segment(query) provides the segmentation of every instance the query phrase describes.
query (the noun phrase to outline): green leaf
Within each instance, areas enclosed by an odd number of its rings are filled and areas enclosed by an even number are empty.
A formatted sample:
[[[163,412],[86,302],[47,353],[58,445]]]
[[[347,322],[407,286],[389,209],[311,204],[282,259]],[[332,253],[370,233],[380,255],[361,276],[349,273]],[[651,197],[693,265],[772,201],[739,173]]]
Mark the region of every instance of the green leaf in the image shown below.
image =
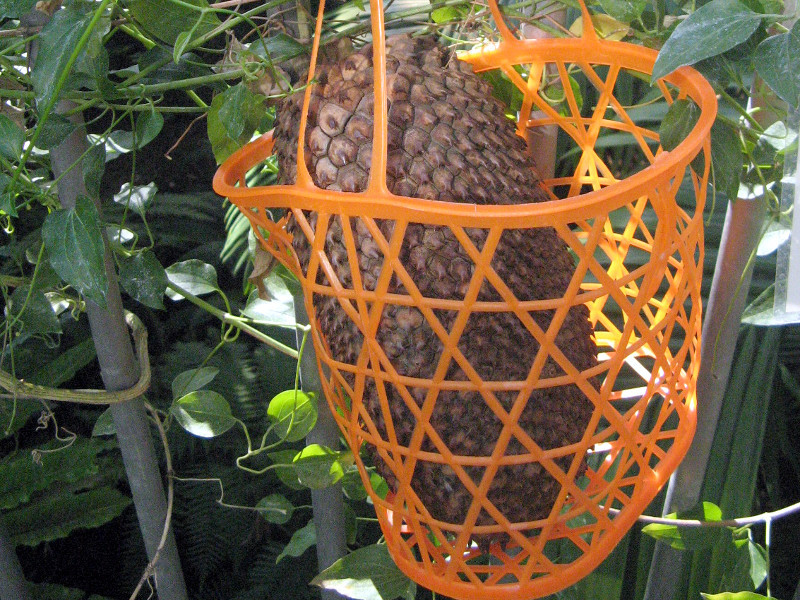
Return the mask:
[[[8,189],[11,182],[11,178],[0,172],[0,211],[12,217],[16,217],[18,213],[16,208],[15,195],[11,193],[11,189]]]
[[[120,226],[116,224],[111,224],[105,227],[106,236],[112,249],[114,249],[123,254],[127,251],[126,246],[136,241],[138,238],[134,232],[129,229]]]
[[[267,412],[270,419],[274,424],[274,431],[283,441],[292,442],[301,440],[311,431],[316,423],[318,412],[316,397],[313,393],[308,395],[299,390],[287,390],[278,394],[270,401]]]
[[[87,3],[73,2],[56,12],[47,24],[43,28],[39,36],[39,47],[35,63],[31,72],[32,81],[37,103],[41,108],[50,103],[56,90],[56,83],[62,75],[77,44],[92,20],[93,16],[92,6]],[[65,84],[64,89],[71,89],[71,85]]]
[[[151,308],[158,309],[164,309],[163,299],[168,282],[166,272],[152,251],[146,250],[120,260],[119,277],[120,284],[129,295],[139,302]]]
[[[193,53],[185,53],[176,64],[172,59],[166,64],[151,71],[140,81],[145,84],[156,84],[171,83],[181,79],[186,79],[205,76],[212,74],[211,69],[201,63],[201,59]],[[161,46],[155,46],[141,55],[138,65],[139,71],[143,71],[153,64],[163,63],[165,59],[171,59],[173,55]]]
[[[119,192],[113,196],[114,202],[130,208],[144,218],[147,209],[152,203],[154,197],[158,190],[156,184],[153,182],[143,186],[131,186],[129,182],[125,182],[121,187]]]
[[[359,501],[365,500],[367,497],[367,493],[357,469],[350,469],[345,472],[341,482],[343,491],[346,497],[352,500]]]
[[[104,144],[99,143],[92,146],[86,155],[85,153],[81,166],[83,178],[89,197],[94,199],[98,199],[100,195],[100,188],[103,175],[105,170],[106,154]]]
[[[640,17],[647,5],[647,0],[599,0],[599,4],[607,14],[617,20],[625,23],[629,23]]]
[[[759,242],[756,252],[756,256],[767,256],[775,252],[781,246],[791,238],[791,230],[789,226],[779,221],[771,221]]]
[[[758,28],[763,16],[751,10],[738,0],[713,0],[698,9],[679,24],[663,46],[654,65],[651,81],[655,81],[669,74],[681,66],[693,64],[701,60],[718,55],[747,40]]]
[[[156,111],[151,106],[151,110],[141,112],[137,117],[135,126],[136,140],[136,147],[141,148],[145,146],[158,136],[162,129],[164,124],[164,119],[161,113]]]
[[[36,147],[43,149],[49,149],[53,148],[64,141],[76,128],[75,124],[63,115],[55,113],[51,114],[41,127],[41,132],[36,143]]]
[[[370,472],[370,484],[374,493],[384,500],[388,494],[389,490],[388,484],[385,479],[376,472]]]
[[[299,481],[293,460],[297,453],[296,450],[287,449],[274,452],[267,454],[276,466],[273,469],[282,483],[291,489],[296,490],[306,489],[304,485]]]
[[[31,417],[42,412],[42,406],[37,400],[11,399],[0,402],[0,437],[12,435],[21,429]]]
[[[0,156],[12,162],[17,162],[21,158],[23,151],[23,146],[25,139],[25,132],[7,116],[0,114]]]
[[[316,544],[316,529],[312,519],[307,525],[295,532],[286,546],[276,559],[276,564],[281,561],[284,557],[288,556],[297,557],[302,555],[307,549]]]
[[[20,452],[12,457],[6,457],[1,465],[3,475],[0,479],[0,509],[8,510],[31,501],[34,495],[50,488],[63,488],[70,485],[84,485],[97,476],[100,471],[97,459],[99,453],[107,449],[107,444],[99,440],[90,440],[80,437],[67,449],[62,448],[58,451],[60,444],[50,442],[41,449],[49,451],[43,455],[40,462],[36,464],[28,452]]]
[[[684,550],[688,548],[696,550],[711,547],[720,541],[720,537],[726,534],[730,535],[729,530],[713,527],[706,528],[702,527],[682,527],[657,523],[645,525],[641,531],[654,538],[668,544],[675,549]],[[719,507],[709,502],[703,502],[702,505],[685,512],[669,514],[666,518],[696,519],[710,521],[721,521],[721,511]]]
[[[431,11],[431,18],[434,23],[440,24],[458,20],[465,16],[465,11],[464,6],[445,6]]]
[[[92,436],[95,437],[116,435],[116,429],[110,407],[109,407],[99,416],[94,425],[92,431]]]
[[[358,549],[337,561],[314,578],[310,583],[325,589],[333,590],[347,597],[362,600],[392,600],[399,597],[406,597],[414,584],[395,564],[391,558],[386,545],[376,544]]]
[[[197,259],[192,259],[176,263],[165,269],[169,281],[195,295],[203,295],[219,290],[216,271],[214,267]],[[168,288],[165,293],[173,300],[180,300],[184,297]]]
[[[750,567],[749,572],[751,581],[755,590],[763,584],[766,579],[768,574],[767,563],[767,553],[765,548],[749,539],[747,543],[750,560]]]
[[[730,530],[718,527],[678,527],[681,538],[687,549],[694,550],[700,550],[713,547],[722,542],[725,536],[731,537]],[[687,511],[678,513],[678,519],[695,519],[703,521],[716,522],[722,520],[722,511],[718,506],[710,502],[704,502],[700,505]]]
[[[739,592],[726,592],[715,594],[700,593],[704,600],[774,600],[760,594],[748,591],[743,591]]]
[[[18,215],[15,203],[14,198],[10,192],[2,191],[4,192],[0,192],[0,212],[7,215],[11,217],[17,217]]]
[[[255,507],[259,514],[268,522],[278,524],[285,524],[290,520],[295,508],[290,501],[280,494],[272,494],[260,500]]]
[[[797,21],[788,33],[770,37],[766,39],[758,46],[753,57],[753,63],[757,72],[775,93],[791,107],[796,108],[800,105],[800,74],[796,64],[796,59],[800,52],[800,21]]]
[[[245,106],[247,102],[247,93],[252,94],[245,85],[244,83],[240,83],[235,86],[228,88],[222,95],[225,100],[218,113],[219,118],[226,131],[227,135],[232,139],[237,140],[242,136],[245,128]]]
[[[183,31],[177,36],[173,50],[173,60],[176,64],[180,62],[180,59],[190,41],[191,41],[192,31]]]
[[[299,481],[305,486],[314,489],[322,489],[335,483],[345,474],[338,460],[340,454],[327,447],[317,444],[309,444],[294,457],[294,464]]]
[[[741,319],[744,324],[764,326],[783,325],[782,315],[775,313],[775,287],[774,283],[768,286],[744,311]]]
[[[0,0],[0,17],[4,17],[16,19],[21,17],[31,10],[39,0]]]
[[[85,196],[78,196],[75,208],[58,210],[46,216],[42,229],[42,238],[49,256],[50,264],[62,279],[87,298],[100,306],[105,308],[108,285],[104,262],[104,254],[105,250],[101,233],[98,212],[93,202]]]
[[[212,438],[218,436],[226,432],[235,425],[236,420],[232,415],[230,406],[223,396],[216,392],[208,390],[198,390],[190,393],[174,401],[170,408],[170,412],[184,429],[197,437]]]
[[[785,152],[793,146],[798,138],[798,132],[794,130],[788,129],[784,121],[776,121],[765,130],[758,140],[758,144],[767,144],[776,151],[781,153]]]
[[[90,336],[78,344],[62,352],[53,360],[37,370],[29,379],[31,383],[56,387],[72,378],[82,369],[94,361],[96,357],[95,344]]]
[[[308,48],[284,32],[280,32],[275,35],[257,41],[251,44],[248,49],[256,55],[262,58],[279,62],[305,54],[308,50]]]
[[[207,114],[207,131],[217,163],[221,163],[236,150],[249,141],[253,133],[259,125],[265,112],[263,105],[264,97],[255,95],[244,84],[240,83],[215,96]]]
[[[741,145],[737,132],[732,128],[720,122],[715,122],[711,130],[711,148],[712,164],[714,168],[714,185],[730,199],[735,199],[738,190],[740,177],[744,161]]]
[[[108,52],[103,45],[103,36],[110,28],[110,21],[107,17],[103,17],[98,26],[89,39],[84,52],[82,52],[73,66],[70,76],[70,81],[75,88],[83,87],[90,90],[97,90],[103,98],[113,99],[117,97],[115,85],[108,79],[110,61]]]
[[[30,334],[40,334],[61,333],[62,328],[51,304],[43,292],[36,290],[32,291],[29,298],[30,285],[17,287],[10,296],[7,308],[8,315],[14,318],[19,317],[23,332]]]
[[[172,382],[171,387],[173,399],[179,398],[189,393],[199,390],[212,381],[219,374],[219,369],[215,367],[203,367],[199,368],[191,369],[182,372],[175,377]]]
[[[664,150],[670,151],[675,149],[689,134],[697,123],[700,115],[700,109],[695,103],[689,100],[682,99],[673,102],[663,120],[659,129],[659,135],[661,144]]]
[[[11,544],[33,546],[43,542],[66,537],[76,529],[94,528],[104,524],[120,515],[125,508],[131,504],[131,499],[112,487],[107,486],[76,494],[66,494],[56,490],[11,512],[6,516]]]
[[[113,131],[108,137],[107,144],[110,145],[117,154],[124,154],[145,146],[156,137],[161,130],[164,122],[161,114],[152,110],[140,113],[137,117],[133,131],[119,130]]]
[[[203,9],[208,9],[209,5],[206,0],[184,0],[181,4],[159,0],[131,0],[128,4],[130,12],[139,26],[144,30],[170,45],[175,44],[180,34],[184,32],[187,24],[198,23],[194,30],[196,36],[205,35],[221,23],[212,11]],[[198,8],[194,9],[186,5],[191,5]]]
[[[243,314],[250,318],[272,324],[294,326],[296,322],[294,307],[294,298],[285,281],[274,269],[264,281],[264,287],[270,297],[269,301],[260,298],[257,290],[253,291],[248,298]]]

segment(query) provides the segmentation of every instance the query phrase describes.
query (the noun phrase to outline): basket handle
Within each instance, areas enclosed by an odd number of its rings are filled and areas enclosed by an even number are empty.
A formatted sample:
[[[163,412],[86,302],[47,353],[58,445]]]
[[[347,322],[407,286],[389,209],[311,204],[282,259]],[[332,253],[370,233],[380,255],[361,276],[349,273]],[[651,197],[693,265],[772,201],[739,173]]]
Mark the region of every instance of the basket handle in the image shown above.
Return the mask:
[[[373,38],[373,62],[374,100],[373,141],[370,172],[366,193],[372,195],[388,195],[389,191],[386,179],[386,172],[388,148],[388,100],[387,93],[386,70],[385,28],[383,0],[370,0],[372,34]]]
[[[370,171],[367,188],[363,193],[372,197],[379,196],[390,196],[386,179],[386,173],[388,146],[388,102],[386,74],[386,54],[384,9],[382,0],[370,0],[370,16],[373,41],[373,82],[374,88],[373,127],[373,141]],[[325,4],[325,0],[320,0],[316,21],[309,69],[301,114],[297,144],[297,172],[296,185],[309,188],[316,188],[305,162],[305,135],[313,82],[319,53],[319,49]],[[501,36],[500,51],[505,47],[515,46],[523,43],[510,30],[496,0],[489,0],[489,7]],[[585,0],[578,0],[582,12],[584,25],[581,37],[588,43],[597,43],[597,38]]]
[[[297,141],[296,166],[296,180],[295,185],[310,188],[316,188],[306,165],[305,154],[305,136],[310,105],[311,94],[318,56],[325,5],[325,0],[320,0],[312,44],[312,49],[307,80],[305,88]]]
[[[598,39],[590,13],[584,0],[578,0],[581,9],[583,26],[582,29],[581,38],[588,42],[597,42]]]

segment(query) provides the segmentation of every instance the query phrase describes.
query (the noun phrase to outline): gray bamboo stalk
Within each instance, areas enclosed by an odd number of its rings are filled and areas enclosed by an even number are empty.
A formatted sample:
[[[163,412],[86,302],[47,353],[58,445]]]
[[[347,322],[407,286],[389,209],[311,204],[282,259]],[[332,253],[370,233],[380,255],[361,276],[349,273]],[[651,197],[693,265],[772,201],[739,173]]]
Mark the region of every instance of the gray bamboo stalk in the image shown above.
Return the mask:
[[[546,125],[527,130],[527,142],[530,155],[539,174],[545,180],[555,177],[556,156],[559,127],[555,125]],[[525,23],[522,27],[522,36],[527,39],[544,39],[553,37],[551,34],[530,24]],[[549,19],[563,26],[566,21],[566,10],[560,10],[549,15]],[[544,116],[543,111],[532,111],[530,118],[539,118]],[[541,19],[545,18],[541,15],[533,15]]]
[[[685,458],[670,480],[662,514],[688,509],[699,503],[701,491],[732,365],[742,314],[745,308],[752,274],[752,264],[747,263],[759,241],[766,212],[766,203],[761,198],[752,200],[740,199],[729,203],[703,326],[701,345],[701,363],[697,385],[697,430],[692,444]],[[682,576],[686,553],[659,542],[656,546],[650,569],[644,599],[649,600],[672,600]]]
[[[158,462],[145,411],[143,398],[113,405],[111,411],[148,558],[152,561],[158,549],[167,513],[165,495]],[[109,282],[106,307],[101,307],[90,301],[86,300],[86,311],[101,370],[101,376],[107,390],[114,391],[129,388],[139,379],[139,369],[125,322],[121,297],[115,270],[108,243],[104,236],[106,274]],[[59,177],[58,190],[61,205],[65,208],[73,208],[79,195],[87,195],[80,163],[82,154],[89,148],[81,114],[77,113],[69,117],[77,127],[69,137],[49,153],[54,174]],[[161,600],[187,600],[187,593],[174,536],[171,530],[155,567],[155,582]],[[61,113],[74,107],[63,101],[58,108]]]
[[[313,520],[315,524],[317,542],[316,547],[319,571],[322,571],[347,554],[343,492],[340,484],[336,484],[323,489],[311,491]],[[320,444],[336,450],[339,445],[339,429],[323,394],[316,356],[311,340],[307,340],[300,362],[302,388],[306,393],[314,392],[319,400],[318,417],[315,427],[306,438],[307,444]],[[297,323],[309,324],[302,293],[296,293],[294,299],[295,312]],[[338,600],[344,597],[332,590],[321,590],[322,600]],[[302,338],[302,332],[298,331],[298,349]]]
[[[7,529],[3,520],[2,515],[0,515],[0,600],[30,600],[29,589],[16,553],[15,546],[11,543]]]
[[[152,560],[159,545],[166,516],[166,502],[157,459],[142,398],[128,402],[112,405],[111,411],[148,557]],[[129,388],[138,380],[139,372],[125,321],[116,274],[106,240],[105,267],[109,282],[107,306],[103,308],[87,300],[86,310],[100,365],[102,378],[107,390],[114,391]],[[86,193],[79,166],[64,173],[88,147],[84,130],[80,128],[59,146],[50,151],[54,174],[63,177],[59,183],[59,198],[64,209],[74,207],[78,196]],[[185,600],[187,595],[174,537],[170,532],[155,569],[157,589],[162,600]]]

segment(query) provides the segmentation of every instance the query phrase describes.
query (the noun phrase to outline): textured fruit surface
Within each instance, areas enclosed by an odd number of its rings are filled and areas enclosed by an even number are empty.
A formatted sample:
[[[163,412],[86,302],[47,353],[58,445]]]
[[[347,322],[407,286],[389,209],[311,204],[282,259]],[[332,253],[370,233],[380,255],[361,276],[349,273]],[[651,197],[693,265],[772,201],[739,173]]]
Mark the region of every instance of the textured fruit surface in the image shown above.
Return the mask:
[[[405,196],[477,204],[515,204],[548,200],[527,155],[525,145],[484,80],[429,38],[395,36],[387,39],[388,135],[387,183],[390,191]],[[336,63],[318,65],[306,132],[306,164],[316,186],[355,193],[365,190],[369,176],[373,125],[372,46],[368,46]],[[553,228],[504,230],[490,264],[518,300],[527,301],[562,297],[574,273],[574,260]],[[458,343],[458,349],[483,381],[526,381],[540,345],[515,314],[507,312],[472,312]],[[406,229],[400,254],[401,262],[424,297],[463,300],[476,265],[448,227],[411,222]],[[430,421],[443,443],[457,456],[490,456],[504,426],[478,391],[439,391]],[[434,377],[444,346],[422,313],[415,307],[387,304],[375,336],[398,375],[423,379]],[[573,444],[582,439],[594,406],[575,385],[533,390],[517,422],[540,448],[551,449]],[[561,486],[538,462],[499,467],[486,497],[512,524],[548,517]],[[433,518],[452,524],[462,523],[473,498],[450,466],[419,460],[414,471],[411,486]],[[364,341],[360,330],[333,296],[318,294],[313,299],[317,323],[334,360],[355,365]],[[389,415],[382,412],[377,385],[368,380],[362,401],[382,437],[388,440],[387,419],[391,421],[399,445],[407,446],[417,425],[411,410],[393,384],[385,384]],[[554,342],[579,371],[596,365],[596,350],[585,306],[571,307]],[[296,150],[303,94],[296,94],[282,102],[274,135],[282,183],[294,183],[296,176]],[[349,224],[354,234],[360,278],[365,289],[373,291],[385,265],[382,251],[362,220],[352,217]],[[340,218],[332,217],[328,225],[324,248],[340,284],[347,289],[354,285]],[[311,245],[293,218],[286,227],[294,236],[293,245],[304,273],[309,263]],[[377,469],[395,491],[398,480],[377,453],[372,454]],[[484,279],[477,298],[481,301],[501,301],[498,291]],[[539,377],[550,378],[565,374],[556,361],[548,357]],[[458,362],[450,361],[445,381],[469,380]],[[448,332],[459,313],[439,308],[435,316]],[[483,248],[489,231],[476,228],[466,232],[479,251]],[[531,313],[535,322],[546,332],[554,312],[549,310]],[[516,391],[494,392],[507,411],[518,400]],[[513,436],[504,453],[508,455],[526,454],[529,450]],[[410,397],[421,407],[430,389],[411,386]],[[478,486],[486,468],[472,465],[464,470]],[[393,274],[388,291],[399,294],[407,292],[398,277]],[[388,241],[396,223],[383,219],[378,226]],[[483,508],[476,524],[493,526],[495,519]],[[500,534],[475,537],[480,546],[506,538]],[[577,457],[565,456],[555,461],[565,472]],[[427,435],[422,444],[423,451],[439,452]],[[316,214],[305,213],[310,226],[316,227]],[[320,270],[316,283],[330,284]]]

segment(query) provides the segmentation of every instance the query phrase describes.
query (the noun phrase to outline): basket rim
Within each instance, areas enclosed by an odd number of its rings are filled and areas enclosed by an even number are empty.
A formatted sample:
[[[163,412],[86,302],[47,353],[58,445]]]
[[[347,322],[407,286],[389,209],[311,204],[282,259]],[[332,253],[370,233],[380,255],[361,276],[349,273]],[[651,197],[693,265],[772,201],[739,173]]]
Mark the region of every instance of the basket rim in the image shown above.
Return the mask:
[[[310,182],[291,184],[247,187],[238,185],[249,170],[270,156],[272,148],[272,131],[266,133],[233,153],[218,169],[213,179],[213,189],[244,209],[271,208],[279,207],[355,216],[397,219],[400,213],[410,221],[421,221],[434,224],[489,227],[499,225],[505,227],[532,227],[572,222],[619,208],[652,190],[654,182],[662,182],[691,161],[709,144],[709,134],[717,113],[717,99],[712,87],[700,73],[691,67],[683,66],[660,80],[676,87],[697,103],[700,113],[697,123],[684,140],[671,151],[660,151],[650,165],[631,175],[599,189],[563,198],[534,203],[514,204],[479,204],[434,200],[397,195],[384,188],[377,193],[368,189],[362,192],[346,192],[322,189]],[[583,37],[519,40],[510,45],[504,43],[501,57],[499,48],[487,48],[466,56],[477,72],[536,60],[578,62],[594,66],[618,65],[622,69],[650,74],[658,53],[652,49],[628,43]]]

